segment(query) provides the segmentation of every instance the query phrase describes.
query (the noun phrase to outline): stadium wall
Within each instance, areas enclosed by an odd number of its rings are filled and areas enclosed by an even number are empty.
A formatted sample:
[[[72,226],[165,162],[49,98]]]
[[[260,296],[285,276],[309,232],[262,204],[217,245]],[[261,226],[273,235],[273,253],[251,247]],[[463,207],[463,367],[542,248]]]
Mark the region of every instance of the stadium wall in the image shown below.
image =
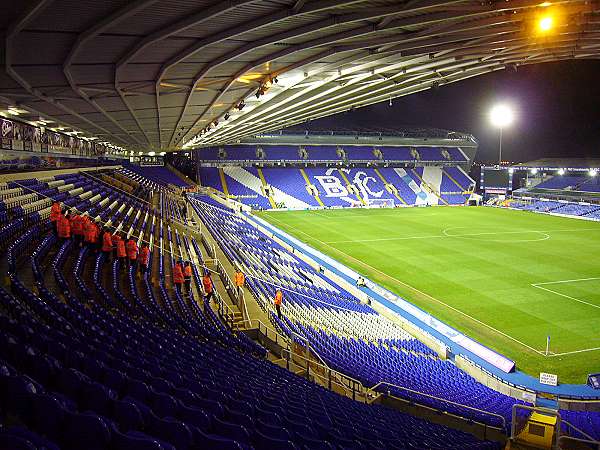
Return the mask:
[[[104,166],[92,167],[56,169],[42,171],[26,172],[19,172],[4,174],[0,175],[0,183],[23,179],[24,177],[41,178],[64,174],[68,174],[108,169],[118,169],[123,167],[120,165],[102,165]]]

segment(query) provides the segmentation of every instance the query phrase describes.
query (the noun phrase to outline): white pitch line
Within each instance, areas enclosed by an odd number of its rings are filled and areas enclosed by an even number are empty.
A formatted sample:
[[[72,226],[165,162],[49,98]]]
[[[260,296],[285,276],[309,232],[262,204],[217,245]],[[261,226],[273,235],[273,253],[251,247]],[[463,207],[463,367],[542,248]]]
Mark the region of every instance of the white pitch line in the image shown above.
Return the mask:
[[[593,351],[600,350],[600,347],[596,347],[594,348],[590,348],[581,350],[577,350],[568,352],[556,353],[547,356],[551,357],[562,356],[566,355],[575,354]]]
[[[434,301],[443,305],[466,317],[515,342],[541,355],[545,355],[545,351],[538,350],[507,334],[493,327],[446,303],[416,288],[369,265],[362,261],[355,258],[319,239],[303,231],[284,223],[288,227],[308,236],[311,239],[317,241],[363,266],[392,280],[399,284],[401,284],[418,293],[429,298]],[[278,222],[280,220],[274,219]]]
[[[583,281],[600,280],[600,277],[592,277],[588,278],[584,278],[576,279],[564,280],[547,282],[535,283],[531,285],[537,287],[542,285],[559,284],[566,283]]]
[[[557,295],[564,297],[589,306],[600,309],[600,305],[593,304],[577,298],[549,289],[539,285],[536,285],[532,284],[531,286],[536,288],[541,289],[554,294]]]
[[[558,230],[548,230],[544,231],[536,230],[502,231],[498,232],[484,232],[478,233],[458,234],[454,235],[445,233],[448,229],[443,230],[441,235],[411,236],[394,237],[386,238],[367,239],[330,241],[326,242],[327,244],[346,243],[361,243],[385,241],[407,240],[416,239],[428,239],[441,238],[464,237],[475,236],[496,235],[513,234],[536,233],[542,234],[558,232],[596,231],[600,231],[600,227],[595,228],[568,229]]]

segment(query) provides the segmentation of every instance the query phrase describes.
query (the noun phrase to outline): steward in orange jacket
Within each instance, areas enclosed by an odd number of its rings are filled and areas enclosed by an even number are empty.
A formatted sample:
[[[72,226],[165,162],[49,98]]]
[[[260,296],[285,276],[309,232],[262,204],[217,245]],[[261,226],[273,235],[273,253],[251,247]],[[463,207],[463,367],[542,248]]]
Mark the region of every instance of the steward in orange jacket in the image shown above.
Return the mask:
[[[108,257],[112,251],[113,246],[111,233],[107,230],[105,230],[103,234],[102,241],[102,251],[107,254]]]
[[[51,225],[52,225],[55,236],[58,236],[58,231],[57,224],[58,226],[58,221],[61,215],[61,207],[59,202],[55,201],[52,205],[51,207],[50,216]]]
[[[277,312],[278,318],[282,319],[281,318],[281,307],[283,296],[281,289],[277,289],[274,300],[274,304]]]
[[[140,267],[142,274],[146,273],[148,268],[150,251],[148,244],[144,243],[141,248],[139,254],[139,259]]]
[[[173,268],[173,282],[175,285],[176,289],[180,292],[181,292],[181,287],[184,281],[183,271],[182,268],[181,263],[177,262]]]
[[[205,294],[205,301],[209,302],[210,300],[214,295],[214,287],[210,274],[211,273],[207,270],[206,269],[202,280],[203,287]]]
[[[185,265],[183,271],[185,286],[189,294],[191,287],[192,268],[189,261],[185,263]]]
[[[137,259],[138,252],[138,248],[137,244],[133,238],[130,238],[126,245],[128,259],[129,259],[130,266],[135,267]]]
[[[243,287],[245,283],[245,275],[241,271],[240,269],[236,269],[234,280],[235,285],[237,289],[237,293],[239,297],[240,296],[243,289]]]
[[[97,241],[96,230],[96,225],[88,217],[85,222],[83,232],[84,230],[84,242],[90,246],[90,247],[95,249],[94,245]]]
[[[61,215],[57,223],[58,237],[62,239],[70,239],[71,235],[71,230],[69,218],[67,216],[63,216]]]
[[[76,243],[80,246],[82,241],[84,220],[82,216],[76,214],[72,217],[71,224],[71,231],[74,237]]]
[[[118,257],[121,264],[123,264],[127,255],[126,252],[125,243],[123,239],[119,236],[118,235],[118,239],[116,242],[117,257]]]

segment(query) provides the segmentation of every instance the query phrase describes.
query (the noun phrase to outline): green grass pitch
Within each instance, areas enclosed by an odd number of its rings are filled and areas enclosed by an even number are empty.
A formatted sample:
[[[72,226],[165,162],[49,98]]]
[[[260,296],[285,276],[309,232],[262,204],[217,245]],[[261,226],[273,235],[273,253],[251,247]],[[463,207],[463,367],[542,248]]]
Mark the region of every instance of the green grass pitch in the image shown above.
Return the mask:
[[[600,223],[504,209],[453,207],[391,209],[355,209],[263,212],[259,215],[285,231],[352,268],[482,343],[515,360],[519,369],[537,377],[540,371],[557,373],[561,383],[585,383],[587,373],[600,371]],[[551,335],[550,356],[545,356],[546,335]]]

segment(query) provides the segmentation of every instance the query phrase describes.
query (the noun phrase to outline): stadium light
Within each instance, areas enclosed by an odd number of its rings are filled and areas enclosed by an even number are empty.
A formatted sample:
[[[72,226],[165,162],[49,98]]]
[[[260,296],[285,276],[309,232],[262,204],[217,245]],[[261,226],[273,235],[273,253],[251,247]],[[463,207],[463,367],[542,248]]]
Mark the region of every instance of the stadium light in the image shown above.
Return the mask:
[[[502,133],[504,128],[511,125],[514,120],[514,113],[512,109],[505,104],[498,104],[493,107],[490,112],[490,120],[493,126],[499,129],[500,132],[499,137],[499,156],[498,165],[501,166],[502,156]]]
[[[589,170],[589,174],[591,177],[595,177],[597,174],[597,169],[592,168],[590,169]]]
[[[550,16],[544,16],[539,20],[538,25],[540,32],[547,32],[551,30],[553,28],[554,22],[553,18]]]

